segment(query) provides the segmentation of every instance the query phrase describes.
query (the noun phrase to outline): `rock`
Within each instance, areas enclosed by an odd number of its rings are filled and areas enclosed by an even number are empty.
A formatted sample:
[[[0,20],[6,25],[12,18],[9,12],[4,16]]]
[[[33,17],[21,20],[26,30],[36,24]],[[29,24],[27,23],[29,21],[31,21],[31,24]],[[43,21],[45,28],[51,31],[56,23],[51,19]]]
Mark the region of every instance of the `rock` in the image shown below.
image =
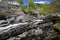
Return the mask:
[[[55,23],[56,21],[60,21],[60,17],[56,15],[48,15],[47,18],[53,22]]]
[[[26,31],[30,30],[28,33],[29,34],[29,32],[31,32],[29,36],[31,35],[38,35],[38,34],[42,34],[42,30],[40,29],[39,28],[43,28],[43,29],[52,25],[52,23],[49,22],[44,24],[40,24],[41,25],[35,26],[35,24],[30,23],[28,24],[28,23],[26,25],[23,25],[22,24],[20,25],[20,23],[18,24],[11,25],[6,27],[6,29],[3,29],[3,32],[1,31],[1,33],[0,34],[1,36],[0,36],[0,39],[7,39],[9,37],[9,38],[13,36],[16,36],[16,35],[20,34]],[[7,33],[8,35],[6,35]],[[6,37],[4,35],[6,35]],[[3,38],[4,36],[5,38]],[[38,29],[37,28],[38,28]],[[32,29],[32,30],[31,30]],[[12,32],[13,32],[13,33]]]
[[[28,17],[24,14],[18,14],[20,15],[16,16],[16,18],[15,22],[24,22],[28,21]]]
[[[0,20],[0,24],[3,24],[7,23],[5,20]]]
[[[25,17],[27,16],[21,15],[19,16],[17,16],[15,21],[18,22],[25,22]]]
[[[9,24],[13,23],[15,19],[15,17],[11,17],[13,18],[9,18],[6,20],[8,23]]]
[[[9,5],[5,2],[0,2],[0,12],[3,16],[3,14],[6,16],[9,9],[10,5]]]
[[[33,21],[35,25],[43,22],[43,20],[38,20],[40,19],[36,20],[33,20]]]
[[[8,24],[8,22],[4,20],[0,20],[0,27],[7,26]]]
[[[0,27],[0,40],[5,40],[9,38],[17,35],[25,31],[26,30],[22,31],[24,29],[22,28],[26,26],[23,26],[28,24],[26,23],[17,23],[19,24],[15,24],[4,27],[2,27],[2,31]],[[20,29],[21,29],[21,30],[20,31]]]
[[[21,34],[15,37],[17,38],[15,40],[19,39],[19,40],[24,38],[27,37],[35,35],[35,36],[43,34],[43,33],[42,29],[34,29],[30,30]],[[14,39],[14,37],[9,39],[8,40]]]
[[[6,20],[6,16],[2,15],[0,15],[0,20]]]
[[[20,5],[18,2],[14,1],[12,2],[8,1],[7,3],[11,5],[14,5],[19,7]]]
[[[58,34],[54,31],[53,31],[49,30],[51,31],[45,30],[44,30],[42,35],[40,34],[41,35],[36,35],[28,36],[24,38],[20,39],[23,40],[34,40],[32,39],[37,40],[56,40],[58,37],[58,40],[60,39],[60,36],[59,38],[60,35],[57,35]]]
[[[38,29],[40,28],[36,29],[37,30],[33,29],[28,32],[28,34],[29,36],[34,35],[36,35],[43,34],[43,33],[42,29]]]
[[[13,15],[12,13],[12,17],[11,16],[10,14],[11,19],[12,18],[15,20],[13,21],[17,23],[20,22],[26,22],[27,18],[28,18],[25,14],[21,9],[20,7]],[[15,15],[15,16],[14,17],[14,15]]]
[[[45,19],[46,17],[47,16],[42,14],[37,17],[40,19]]]
[[[14,23],[25,22],[26,22],[27,18],[28,18],[23,12],[23,10],[22,12],[20,8],[17,12],[15,12],[14,16],[13,14],[7,17],[7,19],[8,23],[12,23],[10,22]],[[10,17],[10,18],[9,19],[9,17]]]
[[[17,2],[10,2],[12,3],[8,2],[0,2],[0,15],[4,16],[2,15],[7,16],[14,15],[16,11],[17,12],[19,10],[19,5],[21,5]],[[21,10],[20,9],[20,11],[21,11]],[[18,14],[19,13],[17,13],[17,14]]]
[[[31,25],[31,28],[39,28],[46,29],[47,28],[48,29],[53,26],[53,22],[48,22],[42,21],[40,22],[31,22],[33,23],[29,25]]]
[[[58,32],[55,32],[55,30],[53,30],[52,25],[53,27],[53,22],[48,19],[44,16],[43,15],[41,20],[41,18],[39,19],[38,17],[30,16],[26,16],[21,10],[20,12],[18,11],[17,10],[16,15],[14,14],[16,16],[11,15],[13,16],[9,15],[12,17],[8,18],[7,18],[6,22],[7,21],[9,25],[4,27],[0,27],[0,40],[48,40],[55,38]],[[18,14],[17,15],[17,13],[18,13]],[[52,30],[52,31],[51,32],[51,30]],[[12,38],[11,39],[11,37],[12,37]],[[10,39],[8,39],[8,38],[9,38]]]

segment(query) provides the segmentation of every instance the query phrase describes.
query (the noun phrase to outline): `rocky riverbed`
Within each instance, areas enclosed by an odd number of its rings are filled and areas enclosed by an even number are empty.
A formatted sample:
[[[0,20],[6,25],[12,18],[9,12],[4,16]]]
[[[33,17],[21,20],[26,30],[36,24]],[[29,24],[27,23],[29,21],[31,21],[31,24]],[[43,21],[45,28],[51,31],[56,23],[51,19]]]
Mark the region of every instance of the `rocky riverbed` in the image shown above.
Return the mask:
[[[39,17],[34,17],[34,16],[26,16],[25,14],[21,14],[14,17],[14,16],[10,18],[7,18],[6,20],[1,20],[1,22],[0,23],[1,25],[0,25],[0,40],[60,40],[60,32],[59,31],[56,31],[56,29],[55,28],[53,28],[53,26],[54,24],[57,20],[54,19],[54,21],[51,20],[48,16],[45,15],[43,15],[44,16],[40,15]],[[60,22],[60,20],[58,20]],[[55,17],[56,15],[54,16]],[[6,25],[3,25],[6,24]],[[59,17],[58,15],[57,15]],[[52,16],[53,16],[53,15]],[[40,16],[41,16],[41,17]]]
[[[38,16],[37,14],[34,15],[34,14],[33,15],[27,15],[21,10],[21,8],[19,8],[18,10],[15,8],[14,7],[17,7],[17,5],[10,5],[11,4],[3,3],[1,2],[1,5],[0,6],[5,8],[4,9],[3,8],[0,8],[1,12],[0,12],[1,14],[0,14],[0,40],[60,40],[60,13],[59,14],[46,14],[46,15],[42,14]],[[57,27],[52,27],[55,26],[54,24],[58,23],[59,25],[58,25],[58,28]],[[14,8],[14,9],[11,8]],[[5,14],[3,15],[3,14]],[[5,5],[4,5],[5,4]],[[14,10],[15,9],[15,10]],[[8,10],[9,10],[9,11]],[[12,11],[13,10],[13,11]]]

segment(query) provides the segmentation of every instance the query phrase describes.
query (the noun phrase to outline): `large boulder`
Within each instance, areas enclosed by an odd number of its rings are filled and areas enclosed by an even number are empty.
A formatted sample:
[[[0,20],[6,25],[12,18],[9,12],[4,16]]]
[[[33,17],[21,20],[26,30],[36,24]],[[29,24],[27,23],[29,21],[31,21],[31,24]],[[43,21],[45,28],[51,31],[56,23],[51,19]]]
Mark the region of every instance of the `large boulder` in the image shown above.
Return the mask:
[[[12,14],[16,14],[14,13],[20,8],[17,6],[18,5],[13,2],[12,3],[8,2],[0,2],[0,15],[4,15],[7,16]]]

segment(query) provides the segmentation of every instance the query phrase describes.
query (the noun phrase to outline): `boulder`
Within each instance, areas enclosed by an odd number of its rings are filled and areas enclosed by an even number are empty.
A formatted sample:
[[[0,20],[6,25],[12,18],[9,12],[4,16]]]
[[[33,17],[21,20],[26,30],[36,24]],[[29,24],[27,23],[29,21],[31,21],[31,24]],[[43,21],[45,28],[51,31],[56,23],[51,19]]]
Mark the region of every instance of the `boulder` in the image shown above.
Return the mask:
[[[0,20],[0,27],[7,26],[8,24],[8,22],[4,20]]]
[[[25,22],[29,19],[28,18],[23,12],[24,11],[20,11],[16,12],[18,13],[16,17],[15,18],[15,22]]]
[[[11,17],[13,18],[9,18],[6,20],[8,23],[9,24],[13,23],[15,19],[15,17]]]
[[[43,33],[42,29],[34,29],[27,31],[15,37],[7,39],[10,40],[15,40],[13,39],[18,40],[25,38],[25,37],[34,36],[32,35],[37,36],[43,34]]]

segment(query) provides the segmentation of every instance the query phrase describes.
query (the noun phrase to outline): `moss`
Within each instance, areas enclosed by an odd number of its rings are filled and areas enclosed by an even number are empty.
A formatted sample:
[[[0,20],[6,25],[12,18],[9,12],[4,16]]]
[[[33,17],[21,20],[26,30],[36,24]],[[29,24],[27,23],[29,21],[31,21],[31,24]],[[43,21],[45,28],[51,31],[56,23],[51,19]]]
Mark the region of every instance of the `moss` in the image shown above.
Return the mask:
[[[53,25],[53,27],[60,31],[60,23],[57,23]]]

